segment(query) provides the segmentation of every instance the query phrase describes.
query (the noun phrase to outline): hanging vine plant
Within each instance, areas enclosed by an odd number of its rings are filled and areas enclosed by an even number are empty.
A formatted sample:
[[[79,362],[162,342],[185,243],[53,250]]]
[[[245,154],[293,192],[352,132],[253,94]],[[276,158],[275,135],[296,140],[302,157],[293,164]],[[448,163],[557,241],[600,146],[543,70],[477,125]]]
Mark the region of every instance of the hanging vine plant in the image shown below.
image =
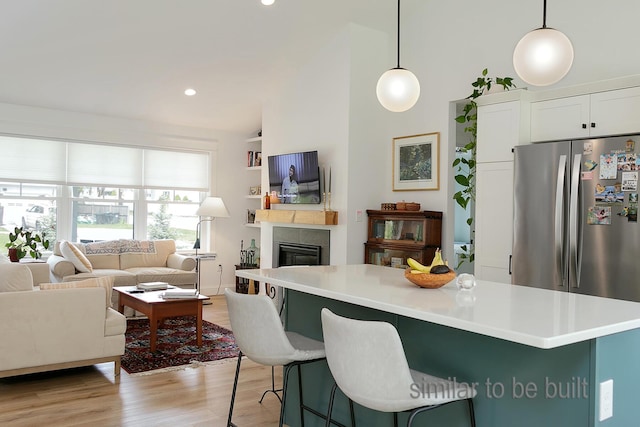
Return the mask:
[[[465,124],[464,132],[470,135],[470,141],[462,148],[462,152],[471,154],[466,158],[457,156],[452,165],[456,172],[455,181],[463,188],[454,194],[453,198],[459,206],[466,210],[471,201],[475,201],[476,177],[477,124],[477,104],[475,100],[491,89],[493,85],[502,86],[503,90],[509,90],[516,87],[511,77],[499,77],[495,78],[487,77],[489,70],[485,68],[477,79],[472,83],[473,91],[467,98],[468,102],[464,105],[462,114],[455,118],[457,123]],[[463,252],[459,256],[458,268],[465,262],[474,263],[474,250],[472,245],[464,245],[460,248]],[[473,214],[466,221],[470,229],[473,224]]]

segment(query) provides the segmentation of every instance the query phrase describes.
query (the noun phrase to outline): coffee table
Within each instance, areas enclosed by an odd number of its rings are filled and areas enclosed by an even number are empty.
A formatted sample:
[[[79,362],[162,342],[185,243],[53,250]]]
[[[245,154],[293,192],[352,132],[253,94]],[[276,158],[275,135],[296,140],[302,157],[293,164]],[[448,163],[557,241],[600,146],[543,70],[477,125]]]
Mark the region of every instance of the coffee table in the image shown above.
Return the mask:
[[[149,318],[150,328],[150,351],[156,351],[157,329],[160,321],[166,318],[182,316],[196,316],[196,327],[197,345],[202,347],[202,310],[203,302],[210,299],[208,296],[200,295],[196,298],[185,298],[165,299],[161,298],[164,291],[145,291],[141,292],[134,286],[113,287],[113,289],[119,293],[118,312],[124,313],[124,307],[127,306],[144,314]]]

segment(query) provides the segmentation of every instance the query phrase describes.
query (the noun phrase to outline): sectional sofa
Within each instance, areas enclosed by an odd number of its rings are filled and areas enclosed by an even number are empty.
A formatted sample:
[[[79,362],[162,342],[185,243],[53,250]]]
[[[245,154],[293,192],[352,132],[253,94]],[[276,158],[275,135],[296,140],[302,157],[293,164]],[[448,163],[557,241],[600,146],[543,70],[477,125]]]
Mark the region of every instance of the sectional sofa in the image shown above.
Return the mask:
[[[125,349],[126,318],[110,307],[112,279],[108,277],[64,284],[41,284],[42,289],[34,288],[29,268],[18,263],[12,263],[0,256],[0,343],[0,378],[114,361],[114,373],[117,377],[120,372],[120,361]]]
[[[176,253],[175,240],[135,240],[121,239],[83,244],[84,243],[55,242],[53,253],[47,260],[53,280],[57,282],[64,282],[95,277],[114,276],[114,286],[129,286],[144,282],[162,281],[177,286],[184,287],[193,286],[196,282],[195,259]],[[65,245],[71,246],[72,252],[66,251],[63,255]],[[78,260],[73,257],[85,257],[85,264]],[[81,254],[73,253],[73,249],[79,250]]]

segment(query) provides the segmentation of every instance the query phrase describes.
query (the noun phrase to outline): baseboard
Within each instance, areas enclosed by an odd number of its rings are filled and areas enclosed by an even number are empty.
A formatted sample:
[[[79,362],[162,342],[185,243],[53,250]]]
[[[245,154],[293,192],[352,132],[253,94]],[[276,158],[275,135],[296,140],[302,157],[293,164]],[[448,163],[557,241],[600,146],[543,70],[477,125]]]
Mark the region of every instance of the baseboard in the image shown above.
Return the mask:
[[[223,284],[219,286],[216,285],[204,286],[201,287],[201,293],[205,295],[211,296],[216,295],[223,295],[224,293],[225,288],[235,289],[235,284]]]

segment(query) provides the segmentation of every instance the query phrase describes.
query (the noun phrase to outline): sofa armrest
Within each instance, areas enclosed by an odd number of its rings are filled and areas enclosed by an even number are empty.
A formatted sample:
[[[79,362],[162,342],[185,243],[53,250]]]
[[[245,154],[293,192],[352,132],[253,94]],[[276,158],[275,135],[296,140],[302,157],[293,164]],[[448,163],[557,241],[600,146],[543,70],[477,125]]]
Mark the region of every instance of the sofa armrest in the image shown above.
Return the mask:
[[[168,255],[167,262],[167,267],[172,268],[188,271],[195,269],[196,265],[196,260],[192,257],[174,253]]]
[[[63,257],[58,255],[50,255],[47,260],[50,270],[53,276],[57,281],[61,282],[65,276],[71,276],[76,274],[75,265],[74,267],[73,263],[67,260]]]

